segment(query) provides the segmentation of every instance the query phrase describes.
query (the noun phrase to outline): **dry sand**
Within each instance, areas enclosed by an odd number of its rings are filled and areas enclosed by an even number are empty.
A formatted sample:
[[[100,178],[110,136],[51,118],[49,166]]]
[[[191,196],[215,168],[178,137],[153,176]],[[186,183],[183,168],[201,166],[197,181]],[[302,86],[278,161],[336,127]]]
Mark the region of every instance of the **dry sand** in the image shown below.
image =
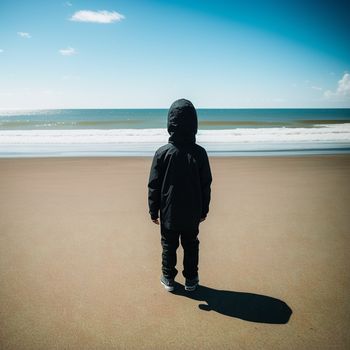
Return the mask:
[[[159,282],[160,270],[160,252],[159,228],[149,220],[147,204],[147,184],[151,158],[104,158],[0,159],[0,349],[11,349],[282,349],[350,349],[350,343],[350,156],[321,156],[317,157],[265,158],[211,158],[213,176],[212,199],[209,217],[200,227],[200,274],[202,287],[192,295],[182,292],[183,278],[178,274],[179,288],[175,294],[165,292]]]

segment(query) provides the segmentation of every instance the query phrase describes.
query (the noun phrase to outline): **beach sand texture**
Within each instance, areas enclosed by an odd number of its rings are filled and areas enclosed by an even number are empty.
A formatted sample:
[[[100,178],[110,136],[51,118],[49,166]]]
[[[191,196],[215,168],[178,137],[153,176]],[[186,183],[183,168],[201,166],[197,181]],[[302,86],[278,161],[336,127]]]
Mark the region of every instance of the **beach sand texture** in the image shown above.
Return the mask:
[[[0,349],[7,349],[256,349],[350,349],[350,343],[350,156],[317,156],[311,157],[211,158],[213,178],[211,207],[207,220],[200,225],[200,275],[202,287],[192,295],[182,292],[183,277],[178,274],[179,290],[174,294],[165,292],[159,282],[161,253],[159,228],[150,221],[147,204],[147,183],[151,158],[86,158],[0,159]],[[180,269],[182,256],[179,252]]]

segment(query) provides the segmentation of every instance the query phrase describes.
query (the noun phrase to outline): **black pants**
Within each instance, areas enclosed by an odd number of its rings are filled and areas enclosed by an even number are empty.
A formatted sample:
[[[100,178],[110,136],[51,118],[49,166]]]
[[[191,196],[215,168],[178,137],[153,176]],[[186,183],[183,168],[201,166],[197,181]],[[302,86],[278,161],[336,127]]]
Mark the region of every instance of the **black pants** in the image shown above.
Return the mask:
[[[198,228],[194,230],[178,231],[171,230],[164,228],[161,224],[161,243],[163,251],[162,252],[162,272],[165,277],[169,279],[173,279],[177,275],[178,271],[175,267],[177,262],[177,258],[176,251],[179,245],[179,237],[181,240],[181,244],[184,250],[183,271],[183,276],[189,280],[198,276],[199,245],[198,235],[199,231]]]

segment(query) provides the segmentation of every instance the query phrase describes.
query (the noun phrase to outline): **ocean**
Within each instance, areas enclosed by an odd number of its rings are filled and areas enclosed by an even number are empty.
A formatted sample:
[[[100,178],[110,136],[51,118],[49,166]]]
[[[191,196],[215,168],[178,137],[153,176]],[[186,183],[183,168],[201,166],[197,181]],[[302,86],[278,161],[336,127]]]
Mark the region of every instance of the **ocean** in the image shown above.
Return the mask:
[[[167,109],[56,109],[54,110],[0,110],[0,157],[110,156],[152,156],[157,148],[168,142],[167,123]],[[196,137],[197,143],[206,148],[210,156],[233,156],[333,154],[350,153],[350,109],[198,109],[199,130]]]

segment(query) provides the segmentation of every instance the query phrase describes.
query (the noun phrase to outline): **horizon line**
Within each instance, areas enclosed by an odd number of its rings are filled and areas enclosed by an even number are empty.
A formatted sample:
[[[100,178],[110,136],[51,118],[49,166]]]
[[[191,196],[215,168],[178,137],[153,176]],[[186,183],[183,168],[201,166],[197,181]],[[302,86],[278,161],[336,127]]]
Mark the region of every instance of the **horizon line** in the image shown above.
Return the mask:
[[[0,108],[0,111],[4,111],[15,110],[19,111],[38,110],[128,110],[132,109],[137,110],[148,110],[146,109],[152,110],[156,109],[161,110],[169,110],[170,106],[168,107],[84,107],[62,108],[53,108],[55,107],[46,108],[42,107],[38,108]],[[223,109],[221,110],[230,109],[230,110],[237,109],[261,109],[259,110],[266,109],[323,109],[321,110],[328,109],[350,109],[350,105],[349,107],[195,107],[197,110],[202,109]]]

